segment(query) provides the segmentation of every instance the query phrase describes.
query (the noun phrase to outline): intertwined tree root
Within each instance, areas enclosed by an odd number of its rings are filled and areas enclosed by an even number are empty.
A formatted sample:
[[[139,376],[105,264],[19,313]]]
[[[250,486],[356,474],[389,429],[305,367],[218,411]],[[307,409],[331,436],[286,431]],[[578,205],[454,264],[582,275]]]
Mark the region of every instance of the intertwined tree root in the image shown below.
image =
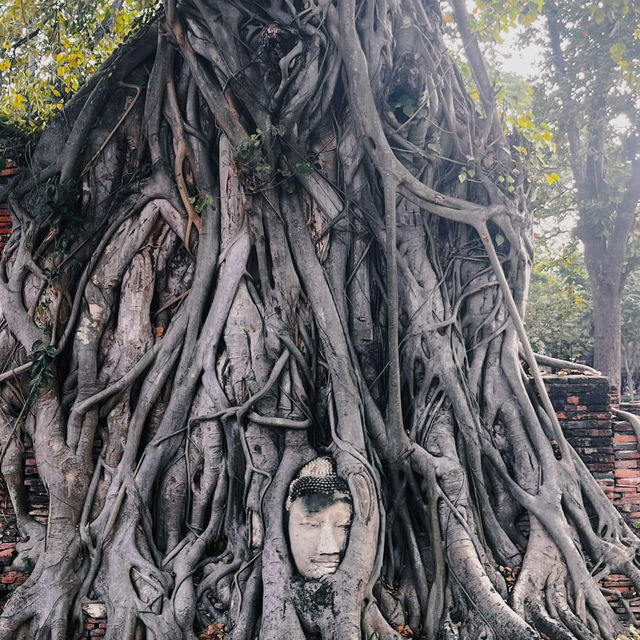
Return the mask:
[[[88,599],[106,603],[109,640],[189,638],[216,622],[232,640],[394,638],[498,639],[613,640],[621,629],[597,582],[611,572],[624,573],[638,586],[637,541],[562,436],[521,324],[530,265],[530,208],[534,193],[525,168],[510,157],[513,134],[505,134],[461,0],[452,2],[478,96],[476,104],[443,41],[443,20],[437,3],[410,0],[241,2],[169,1],[163,14],[98,72],[43,134],[29,168],[9,186],[14,232],[3,254],[0,284],[2,381],[3,471],[13,493],[21,531],[39,552],[34,572],[7,604],[0,619],[0,640],[79,638],[82,629],[81,604]],[[322,452],[333,456],[353,495],[354,511],[346,554],[337,571],[318,582],[295,576],[282,518],[289,483],[303,464]],[[33,440],[39,471],[51,498],[45,539],[21,503],[18,443],[25,433]],[[522,348],[532,378],[525,375],[517,349]],[[504,580],[521,569],[513,587]]]

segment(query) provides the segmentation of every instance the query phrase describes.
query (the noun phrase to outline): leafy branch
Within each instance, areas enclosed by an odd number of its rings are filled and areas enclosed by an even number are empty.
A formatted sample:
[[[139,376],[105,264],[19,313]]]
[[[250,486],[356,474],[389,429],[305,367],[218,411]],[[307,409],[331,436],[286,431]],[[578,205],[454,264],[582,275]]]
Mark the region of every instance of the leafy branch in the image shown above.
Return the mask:
[[[47,345],[41,340],[37,340],[32,344],[31,365],[29,372],[29,377],[28,392],[26,402],[27,406],[31,409],[38,400],[41,390],[49,387],[55,376],[52,365],[57,355],[57,348],[51,345]]]

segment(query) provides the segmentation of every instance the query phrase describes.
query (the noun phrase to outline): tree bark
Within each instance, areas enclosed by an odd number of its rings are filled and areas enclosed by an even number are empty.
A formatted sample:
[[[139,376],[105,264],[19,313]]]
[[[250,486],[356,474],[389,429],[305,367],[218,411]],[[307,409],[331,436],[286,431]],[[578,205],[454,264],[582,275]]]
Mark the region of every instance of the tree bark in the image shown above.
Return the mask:
[[[619,287],[610,282],[610,278],[599,278],[595,275],[591,278],[593,285],[594,294],[593,301],[593,322],[594,368],[607,377],[612,385],[621,392],[621,371],[622,363],[621,346],[622,342],[621,331],[621,295],[618,291]]]

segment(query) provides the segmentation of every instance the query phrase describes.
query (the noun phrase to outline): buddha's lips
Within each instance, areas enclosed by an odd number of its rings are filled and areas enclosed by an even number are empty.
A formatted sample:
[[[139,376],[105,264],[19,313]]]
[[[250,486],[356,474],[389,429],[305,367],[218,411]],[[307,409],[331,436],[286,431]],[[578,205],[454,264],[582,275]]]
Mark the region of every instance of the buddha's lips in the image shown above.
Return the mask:
[[[314,558],[310,560],[313,564],[319,567],[336,568],[339,563],[339,559],[329,558]]]

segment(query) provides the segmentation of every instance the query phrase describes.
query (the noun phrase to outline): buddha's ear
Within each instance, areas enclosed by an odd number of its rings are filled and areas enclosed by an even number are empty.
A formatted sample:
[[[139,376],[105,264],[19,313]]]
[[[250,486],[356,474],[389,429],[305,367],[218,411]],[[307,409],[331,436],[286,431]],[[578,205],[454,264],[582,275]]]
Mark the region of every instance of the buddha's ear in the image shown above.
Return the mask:
[[[348,477],[350,491],[353,497],[352,516],[356,515],[362,519],[364,524],[368,524],[372,516],[372,512],[374,508],[373,502],[375,499],[375,489],[368,474],[360,473],[353,473]]]

